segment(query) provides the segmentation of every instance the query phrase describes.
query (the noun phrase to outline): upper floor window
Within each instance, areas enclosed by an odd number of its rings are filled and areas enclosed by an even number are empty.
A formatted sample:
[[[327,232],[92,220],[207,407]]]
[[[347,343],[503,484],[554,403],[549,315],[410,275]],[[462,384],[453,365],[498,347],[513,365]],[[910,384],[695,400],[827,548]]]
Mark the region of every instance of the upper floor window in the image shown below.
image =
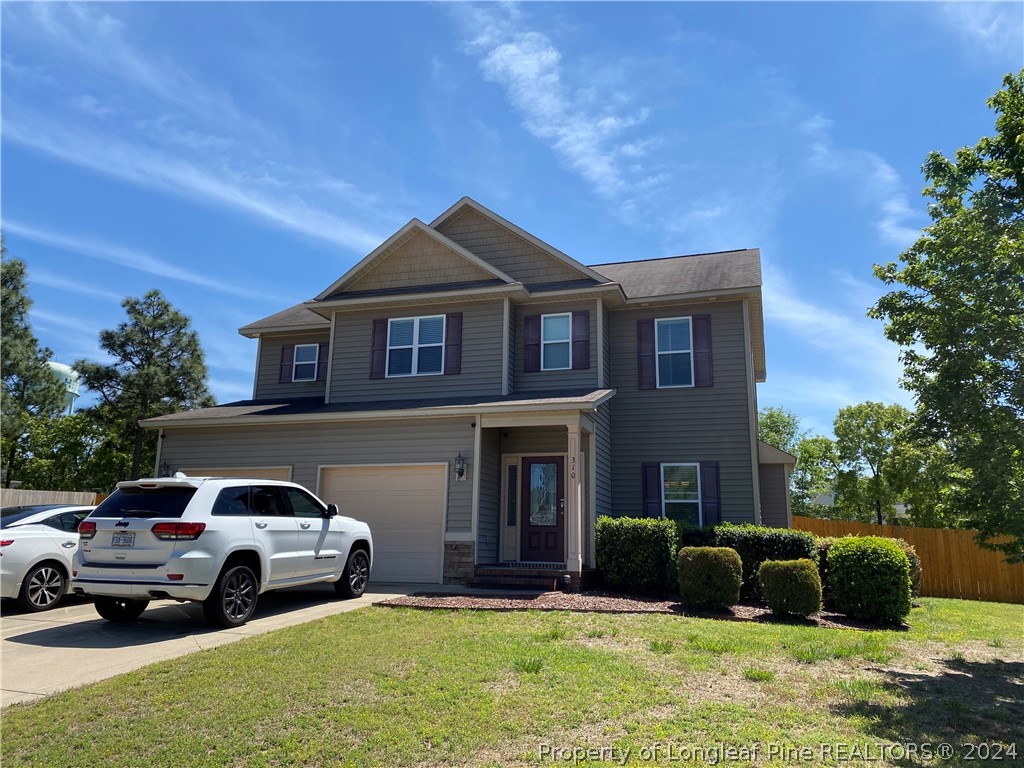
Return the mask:
[[[691,317],[677,318],[659,319],[655,320],[657,366],[657,388],[688,387],[694,386],[693,345]]]
[[[702,524],[700,484],[700,465],[696,463],[662,463],[661,467],[662,493],[662,517],[675,520],[684,521],[688,529],[700,528]]]
[[[542,315],[541,322],[541,371],[572,369],[571,350],[572,335],[571,330],[571,312],[558,314]]]
[[[292,379],[293,382],[315,381],[317,377],[317,370],[320,344],[297,344],[294,348],[294,353]]]
[[[390,319],[388,323],[387,352],[387,377],[418,375],[441,374],[444,369],[445,315],[397,319]]]

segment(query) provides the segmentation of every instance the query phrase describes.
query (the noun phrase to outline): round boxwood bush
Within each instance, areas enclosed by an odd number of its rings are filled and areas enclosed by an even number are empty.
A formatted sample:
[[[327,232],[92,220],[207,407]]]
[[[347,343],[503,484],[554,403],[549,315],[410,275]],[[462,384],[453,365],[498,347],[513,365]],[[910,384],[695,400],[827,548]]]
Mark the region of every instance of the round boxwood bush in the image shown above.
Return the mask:
[[[834,609],[828,587],[828,553],[835,539],[828,537],[820,537],[816,539],[818,569],[822,591],[822,604],[824,608],[830,610]]]
[[[892,539],[868,536],[836,539],[828,551],[828,588],[835,609],[851,617],[890,624],[898,624],[910,613],[911,605],[910,562],[900,546]]]
[[[724,609],[738,603],[742,579],[742,562],[738,553],[733,549],[722,547],[684,547],[678,553],[678,579],[681,602],[687,607],[696,608]]]
[[[713,546],[733,548],[740,555],[743,565],[743,583],[740,596],[746,601],[762,602],[757,573],[761,563],[767,560],[815,559],[817,551],[814,536],[808,532],[752,525],[737,525],[725,523],[715,527]]]
[[[811,559],[803,559],[780,561],[764,561],[757,572],[762,595],[767,605],[774,614],[808,616],[820,612],[822,605],[822,588],[817,565]]]
[[[922,569],[921,560],[914,546],[910,544],[903,539],[897,537],[896,542],[907,556],[910,566],[911,592],[913,598],[919,597],[920,593],[922,574]]]
[[[671,593],[675,577],[674,562],[676,542],[675,521],[649,518],[614,518],[603,516],[598,518],[596,526],[596,561],[605,585],[610,589],[639,594],[661,595]]]

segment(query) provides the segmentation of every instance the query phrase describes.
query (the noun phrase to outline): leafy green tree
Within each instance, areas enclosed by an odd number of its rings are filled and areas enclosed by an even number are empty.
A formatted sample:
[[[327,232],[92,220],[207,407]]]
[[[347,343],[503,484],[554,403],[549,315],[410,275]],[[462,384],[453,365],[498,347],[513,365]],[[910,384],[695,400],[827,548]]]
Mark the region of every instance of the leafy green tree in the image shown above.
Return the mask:
[[[947,445],[964,472],[964,512],[984,545],[1003,551],[1011,561],[1024,561],[1024,137],[1024,70],[1004,77],[1003,86],[987,103],[996,113],[996,135],[982,138],[974,147],[962,147],[950,159],[937,152],[930,153],[923,166],[931,223],[916,242],[900,256],[902,262],[875,266],[875,275],[887,285],[900,287],[882,296],[868,313],[886,322],[885,335],[901,346],[905,375],[902,384],[916,395],[919,406],[917,425],[920,434]],[[1010,541],[994,542],[1000,535],[1009,535]]]
[[[82,491],[95,489],[92,464],[96,450],[102,439],[102,431],[97,423],[87,413],[77,413],[72,415],[60,416],[50,419],[36,419],[31,423],[25,444],[25,459],[19,475],[24,487],[54,490]]]
[[[786,452],[793,453],[799,440],[807,434],[800,430],[800,419],[794,412],[782,407],[767,407],[760,410],[758,415],[759,425],[759,438],[764,442]]]
[[[818,495],[834,493],[838,467],[838,460],[834,442],[826,436],[801,437],[795,447],[794,452],[797,457],[797,463],[790,476],[791,484],[791,506],[793,514],[816,517],[832,517],[835,510],[831,507],[811,503]]]
[[[146,432],[139,424],[140,420],[181,410],[213,405],[213,400],[206,388],[207,369],[198,335],[191,327],[190,318],[175,309],[158,290],[151,290],[141,298],[128,297],[121,303],[129,318],[115,329],[100,331],[100,346],[115,360],[111,365],[79,360],[75,365],[84,384],[100,396],[100,404],[91,411],[102,423],[116,428],[125,441],[106,446],[114,455],[130,445],[130,466],[123,467],[131,479],[139,478],[144,456],[151,456],[155,450],[156,434]]]
[[[956,464],[947,447],[941,443],[917,437],[911,428],[903,432],[886,462],[888,480],[906,507],[910,524],[923,527],[954,528],[964,528],[966,520],[961,511],[965,476],[962,469]]]
[[[65,389],[46,364],[52,355],[51,350],[40,345],[30,328],[28,315],[32,303],[27,290],[27,270],[24,262],[17,259],[7,259],[2,237],[0,237],[0,304],[0,364],[3,384],[0,395],[0,455],[5,473],[5,486],[9,486],[16,477],[24,450],[24,444],[32,424],[36,419],[47,419],[59,413],[64,407]]]
[[[872,402],[840,408],[833,425],[837,457],[841,467],[836,484],[837,504],[851,513],[851,518],[866,521],[874,517],[877,523],[884,524],[886,515],[890,516],[894,505],[899,499],[888,472],[888,461],[902,433],[911,423],[911,413],[905,407]]]

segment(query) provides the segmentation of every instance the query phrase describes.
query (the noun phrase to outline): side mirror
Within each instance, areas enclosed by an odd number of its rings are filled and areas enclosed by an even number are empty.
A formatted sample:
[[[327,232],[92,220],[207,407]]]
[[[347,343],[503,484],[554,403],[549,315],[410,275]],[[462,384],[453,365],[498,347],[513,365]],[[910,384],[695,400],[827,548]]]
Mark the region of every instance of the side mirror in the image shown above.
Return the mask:
[[[331,503],[327,505],[326,517],[329,518],[335,517],[339,514],[339,510],[336,504]]]

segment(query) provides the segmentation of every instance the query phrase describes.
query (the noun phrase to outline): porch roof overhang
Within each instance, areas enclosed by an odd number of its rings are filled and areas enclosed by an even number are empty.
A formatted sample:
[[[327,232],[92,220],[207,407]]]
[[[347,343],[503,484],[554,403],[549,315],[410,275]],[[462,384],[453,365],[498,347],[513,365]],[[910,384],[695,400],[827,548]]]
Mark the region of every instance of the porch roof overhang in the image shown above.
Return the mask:
[[[141,427],[152,429],[185,428],[201,428],[219,426],[267,425],[291,423],[363,421],[393,418],[435,418],[459,416],[478,416],[490,422],[481,426],[502,426],[516,423],[531,424],[565,423],[579,419],[581,414],[592,412],[615,395],[615,389],[575,389],[569,390],[526,392],[497,397],[486,396],[325,404],[321,398],[302,398],[287,400],[241,401],[142,420]]]

